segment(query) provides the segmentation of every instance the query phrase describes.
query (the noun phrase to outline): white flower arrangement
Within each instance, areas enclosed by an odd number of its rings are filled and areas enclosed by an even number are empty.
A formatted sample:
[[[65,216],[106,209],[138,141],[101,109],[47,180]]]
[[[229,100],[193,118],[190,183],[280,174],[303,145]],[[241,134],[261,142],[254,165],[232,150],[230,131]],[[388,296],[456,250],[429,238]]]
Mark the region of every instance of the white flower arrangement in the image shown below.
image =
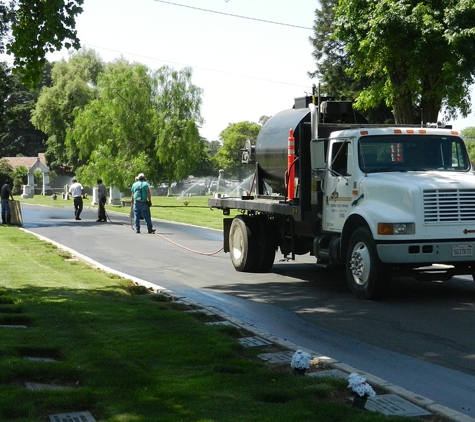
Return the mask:
[[[294,354],[291,361],[291,367],[294,369],[305,370],[309,369],[311,361],[311,355],[301,350],[297,350]]]
[[[361,397],[368,396],[375,396],[376,394],[372,387],[367,383],[365,378],[361,376],[356,373],[351,373],[348,378],[349,383],[348,386],[353,392]]]

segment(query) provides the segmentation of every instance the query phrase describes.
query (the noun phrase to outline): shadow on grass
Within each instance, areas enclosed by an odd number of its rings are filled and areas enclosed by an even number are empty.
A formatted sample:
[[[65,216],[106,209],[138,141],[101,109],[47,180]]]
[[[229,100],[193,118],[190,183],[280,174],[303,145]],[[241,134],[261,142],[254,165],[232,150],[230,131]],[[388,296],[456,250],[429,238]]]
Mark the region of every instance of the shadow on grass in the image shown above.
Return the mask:
[[[2,394],[1,421],[44,420],[48,414],[89,410],[97,420],[155,421],[159,420],[294,421],[309,420],[334,421],[337,413],[339,420],[353,420],[354,412],[348,405],[328,403],[336,393],[344,391],[347,383],[341,381],[292,376],[290,372],[273,372],[263,363],[256,359],[256,355],[267,349],[252,350],[244,348],[235,339],[236,329],[231,336],[228,327],[209,327],[191,313],[173,308],[175,304],[145,290],[127,285],[112,285],[99,289],[78,289],[25,286],[8,295],[22,302],[22,311],[33,323],[19,335],[17,330],[2,331],[2,343],[0,347],[0,390]],[[25,389],[24,382],[34,382],[66,387],[61,390],[32,391]],[[56,359],[56,362],[30,361],[25,359],[26,355]]]

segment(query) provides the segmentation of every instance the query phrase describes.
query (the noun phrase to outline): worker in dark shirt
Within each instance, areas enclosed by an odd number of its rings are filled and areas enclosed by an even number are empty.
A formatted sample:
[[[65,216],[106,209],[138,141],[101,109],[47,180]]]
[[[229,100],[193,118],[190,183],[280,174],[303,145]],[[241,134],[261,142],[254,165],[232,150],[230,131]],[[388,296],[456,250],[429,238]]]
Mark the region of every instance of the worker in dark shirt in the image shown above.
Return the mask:
[[[11,224],[11,211],[9,203],[9,197],[13,201],[12,191],[8,179],[7,179],[4,184],[1,188],[0,192],[1,202],[2,224]]]

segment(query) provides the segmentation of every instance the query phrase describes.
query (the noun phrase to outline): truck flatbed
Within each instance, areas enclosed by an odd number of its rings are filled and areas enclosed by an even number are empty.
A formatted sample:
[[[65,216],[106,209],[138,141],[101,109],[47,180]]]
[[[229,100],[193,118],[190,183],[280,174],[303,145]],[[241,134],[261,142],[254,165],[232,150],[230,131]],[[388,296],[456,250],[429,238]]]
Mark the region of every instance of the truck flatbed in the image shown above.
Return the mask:
[[[217,208],[225,211],[233,209],[258,212],[275,213],[285,215],[290,215],[297,216],[300,212],[299,204],[285,201],[283,197],[273,197],[267,196],[263,197],[247,196],[242,197],[230,197],[212,198],[208,200],[208,205],[212,208]]]

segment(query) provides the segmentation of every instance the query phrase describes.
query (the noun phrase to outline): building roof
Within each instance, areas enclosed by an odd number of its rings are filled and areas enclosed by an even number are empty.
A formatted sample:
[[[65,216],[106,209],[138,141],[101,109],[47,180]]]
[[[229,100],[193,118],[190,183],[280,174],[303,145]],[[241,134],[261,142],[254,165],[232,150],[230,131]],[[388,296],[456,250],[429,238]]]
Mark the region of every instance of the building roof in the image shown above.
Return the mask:
[[[35,165],[39,159],[40,163],[47,167],[46,162],[45,155],[44,153],[40,153],[39,152],[38,157],[3,157],[9,164],[13,169],[14,170],[18,167],[23,166],[29,169]]]

